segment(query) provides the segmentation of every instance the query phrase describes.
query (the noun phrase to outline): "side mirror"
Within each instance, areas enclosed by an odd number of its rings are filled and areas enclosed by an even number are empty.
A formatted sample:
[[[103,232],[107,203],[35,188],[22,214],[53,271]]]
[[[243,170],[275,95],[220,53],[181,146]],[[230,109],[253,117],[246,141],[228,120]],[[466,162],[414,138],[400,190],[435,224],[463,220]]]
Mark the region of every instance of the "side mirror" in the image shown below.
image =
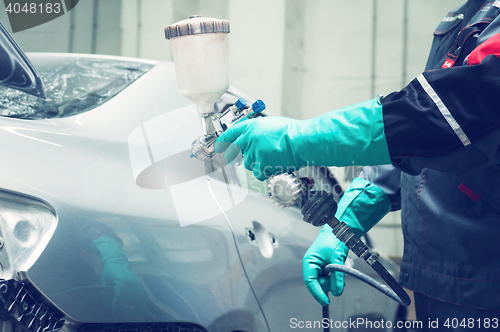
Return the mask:
[[[46,99],[45,89],[40,76],[29,60],[2,23],[0,21],[0,84],[41,98]]]

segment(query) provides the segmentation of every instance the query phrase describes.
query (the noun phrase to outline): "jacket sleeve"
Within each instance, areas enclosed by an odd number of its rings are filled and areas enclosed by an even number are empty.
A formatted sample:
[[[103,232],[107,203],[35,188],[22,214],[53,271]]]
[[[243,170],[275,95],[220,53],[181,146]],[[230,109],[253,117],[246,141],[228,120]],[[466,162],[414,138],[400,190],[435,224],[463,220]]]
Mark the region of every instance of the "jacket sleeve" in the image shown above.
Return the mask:
[[[383,107],[385,133],[393,166],[409,174],[419,174],[423,168],[430,168],[438,171],[454,173],[472,172],[500,162],[500,60],[496,54],[485,55],[478,64],[433,70],[421,74],[403,89],[380,99]]]
[[[379,166],[365,166],[360,173],[358,177],[368,181],[373,185],[381,189],[386,195],[390,202],[391,206],[390,211],[401,210],[401,171],[395,168],[391,165],[381,165]]]

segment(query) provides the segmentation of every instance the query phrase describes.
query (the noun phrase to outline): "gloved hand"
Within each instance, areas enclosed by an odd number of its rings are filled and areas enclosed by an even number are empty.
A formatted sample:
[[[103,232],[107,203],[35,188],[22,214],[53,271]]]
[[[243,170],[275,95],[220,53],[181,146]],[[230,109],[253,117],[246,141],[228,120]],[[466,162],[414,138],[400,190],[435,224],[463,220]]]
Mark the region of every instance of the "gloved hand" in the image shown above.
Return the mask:
[[[114,291],[113,296],[104,298],[103,301],[109,305],[119,316],[129,319],[142,314],[149,300],[146,290],[137,276],[131,269],[127,258],[122,246],[116,239],[106,236],[102,236],[92,241],[94,249],[99,253],[103,264],[103,269],[101,281],[104,286],[111,286]]]
[[[324,225],[318,236],[306,253],[303,259],[303,271],[305,284],[312,295],[320,304],[324,306],[330,304],[326,293],[331,292],[334,296],[338,296],[342,294],[344,285],[344,277],[343,273],[337,272],[332,273],[330,278],[322,277],[321,273],[325,266],[329,264],[343,264],[347,256],[348,248],[336,238],[329,225]],[[391,202],[383,190],[367,181],[360,178],[355,178],[340,200],[335,217],[349,225],[356,235],[361,237],[388,213],[391,208]]]
[[[215,145],[215,152],[220,153],[227,149],[225,156],[228,162],[235,158],[240,150],[244,157],[245,168],[254,172],[254,176],[259,180],[263,180],[274,174],[282,173],[296,170],[307,165],[330,166],[365,165],[378,165],[391,163],[384,131],[382,107],[378,99],[374,99],[337,110],[329,112],[309,120],[297,120],[281,117],[265,117],[242,122],[231,127],[218,138]]]
[[[327,223],[320,232],[318,236],[306,253],[303,259],[303,267],[304,279],[306,286],[315,299],[323,306],[330,304],[327,294],[329,291],[335,296],[341,296],[344,286],[344,273],[336,271],[329,276],[322,275],[324,267],[329,264],[339,264],[343,265],[346,259],[348,252],[348,248],[339,240],[335,236],[332,232],[332,229]]]

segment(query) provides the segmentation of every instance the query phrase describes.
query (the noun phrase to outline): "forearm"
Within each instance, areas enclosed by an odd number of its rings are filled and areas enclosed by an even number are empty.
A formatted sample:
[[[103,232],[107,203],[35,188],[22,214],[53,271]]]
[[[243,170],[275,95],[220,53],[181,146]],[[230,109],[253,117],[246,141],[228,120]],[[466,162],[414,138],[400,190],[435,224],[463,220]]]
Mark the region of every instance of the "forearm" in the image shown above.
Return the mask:
[[[388,197],[382,189],[366,180],[359,178],[355,178],[340,200],[336,214],[336,218],[344,222],[351,227],[357,236],[362,236],[385,216],[391,209],[391,203]]]

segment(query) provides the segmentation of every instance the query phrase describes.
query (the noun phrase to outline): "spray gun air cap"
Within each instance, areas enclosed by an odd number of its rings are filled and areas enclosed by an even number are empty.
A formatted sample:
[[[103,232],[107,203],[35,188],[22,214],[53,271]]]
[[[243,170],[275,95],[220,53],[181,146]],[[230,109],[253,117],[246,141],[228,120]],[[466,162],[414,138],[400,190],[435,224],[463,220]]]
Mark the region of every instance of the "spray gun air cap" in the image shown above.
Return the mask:
[[[258,114],[262,112],[266,107],[265,103],[261,100],[260,99],[258,100],[252,104],[252,110],[256,113]]]

